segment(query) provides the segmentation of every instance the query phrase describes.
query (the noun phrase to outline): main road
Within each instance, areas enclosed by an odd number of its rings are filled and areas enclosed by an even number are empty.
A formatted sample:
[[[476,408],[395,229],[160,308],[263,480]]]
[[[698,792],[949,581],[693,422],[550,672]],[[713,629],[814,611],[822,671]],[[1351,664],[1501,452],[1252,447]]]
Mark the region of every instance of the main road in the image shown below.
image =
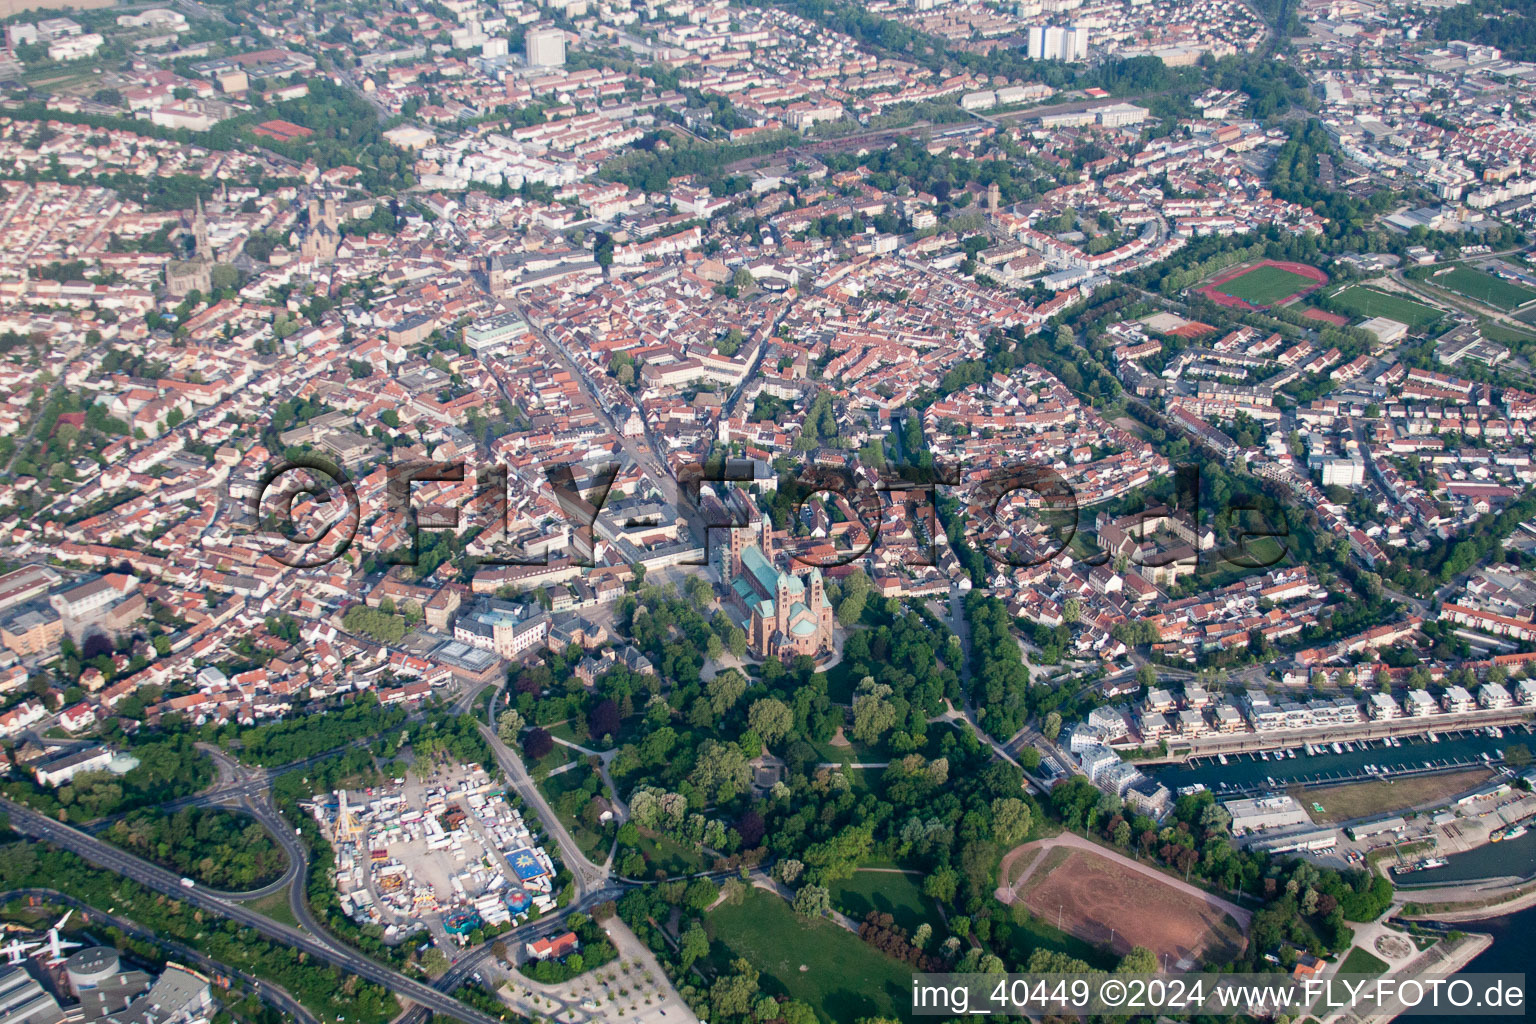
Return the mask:
[[[139,923],[107,912],[54,889],[26,888],[0,893],[0,900],[25,899],[38,899],[80,910],[86,921],[109,924],[125,934],[168,951],[185,965],[192,965],[214,974],[243,981],[260,999],[299,1024],[319,1024],[319,1019],[280,986],[214,960],[183,944],[156,934]]]
[[[495,728],[476,721],[476,725],[502,771],[527,806],[535,812],[544,824],[546,834],[553,838],[560,852],[562,861],[572,874],[576,890],[574,903],[584,903],[589,894],[605,885],[610,877],[608,868],[589,860],[560,821],[527,771],[520,757],[501,740]],[[497,685],[488,699],[490,721],[495,722],[495,705],[503,687]]]
[[[649,421],[645,421],[645,446],[626,435],[610,409],[598,385],[581,362],[560,340],[553,336],[518,302],[511,306],[524,320],[549,353],[555,356],[581,386],[584,400],[619,442],[622,450],[640,469],[654,489],[684,516],[694,537],[699,538],[704,535],[705,527],[696,503],[686,487],[680,486],[668,468],[664,450],[651,429]]]
[[[353,950],[324,940],[321,933],[313,934],[271,920],[245,906],[199,886],[184,886],[178,876],[76,829],[53,820],[11,800],[0,797],[0,806],[9,816],[12,829],[76,853],[88,862],[183,902],[199,910],[225,917],[266,937],[381,986],[427,1010],[471,1024],[505,1024],[500,1019],[467,1006],[442,991],[398,973]],[[294,901],[302,905],[302,891],[296,885]]]
[[[159,812],[168,816],[188,807],[226,805],[249,799],[262,797],[270,791],[273,782],[278,776],[307,767],[335,756],[351,748],[364,746],[372,742],[377,736],[367,736],[292,762],[272,767],[248,767],[240,764],[227,752],[208,744],[198,744],[220,769],[218,781],[201,792],[163,802],[153,806]],[[94,821],[85,828],[95,835],[133,812],[122,812]]]
[[[598,904],[621,896],[628,886],[611,883],[589,893],[582,899],[574,903],[558,916],[545,918],[522,926],[503,936],[499,940],[511,945],[534,941],[568,929],[564,919],[571,912],[586,912]],[[490,968],[494,958],[495,942],[484,944],[460,957],[446,973],[432,983],[433,987],[445,993],[450,993],[482,971]],[[425,1024],[428,1011],[420,1005],[398,1020],[396,1024]]]

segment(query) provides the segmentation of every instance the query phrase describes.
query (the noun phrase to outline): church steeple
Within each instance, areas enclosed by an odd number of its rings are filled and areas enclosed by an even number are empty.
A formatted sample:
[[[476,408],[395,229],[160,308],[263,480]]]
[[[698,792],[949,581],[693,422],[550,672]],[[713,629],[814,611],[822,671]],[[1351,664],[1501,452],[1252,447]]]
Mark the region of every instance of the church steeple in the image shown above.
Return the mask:
[[[207,222],[201,198],[199,195],[196,199],[195,214],[193,222],[193,233],[195,244],[195,257],[202,259],[212,259],[213,254],[209,243]]]

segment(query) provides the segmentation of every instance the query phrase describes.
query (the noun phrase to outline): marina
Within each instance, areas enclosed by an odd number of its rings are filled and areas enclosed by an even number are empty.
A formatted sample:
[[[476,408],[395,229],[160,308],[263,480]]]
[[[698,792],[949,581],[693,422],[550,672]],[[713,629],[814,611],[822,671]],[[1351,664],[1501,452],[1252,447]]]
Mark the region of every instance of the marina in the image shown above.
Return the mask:
[[[1505,749],[1517,743],[1530,747],[1534,738],[1528,723],[1496,730],[1478,729],[1405,737],[1301,745],[1287,750],[1194,757],[1184,762],[1145,766],[1143,770],[1173,791],[1200,784],[1222,797],[1238,797],[1289,787],[1335,785],[1343,783],[1405,777],[1479,767],[1498,767],[1504,763]]]
[[[1450,854],[1436,867],[1414,873],[1408,878],[1395,878],[1409,892],[1412,887],[1440,885],[1489,879],[1522,879],[1536,876],[1536,833],[1527,829],[1519,835],[1463,852]]]

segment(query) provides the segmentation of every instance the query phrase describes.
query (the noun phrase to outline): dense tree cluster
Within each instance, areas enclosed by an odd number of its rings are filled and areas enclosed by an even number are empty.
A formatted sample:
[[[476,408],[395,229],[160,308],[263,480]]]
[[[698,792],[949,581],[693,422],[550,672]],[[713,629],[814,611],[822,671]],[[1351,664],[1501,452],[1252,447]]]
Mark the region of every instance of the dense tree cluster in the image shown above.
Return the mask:
[[[1029,712],[1029,673],[1011,629],[1011,621],[1002,602],[974,588],[965,598],[965,609],[971,628],[971,661],[973,697],[979,709],[979,722],[997,740],[1006,741],[1022,728]]]
[[[276,721],[239,731],[231,730],[223,735],[223,744],[236,749],[241,758],[250,763],[267,766],[280,765],[307,758],[364,737],[374,737],[396,728],[406,719],[406,712],[401,708],[383,708],[372,694],[364,694],[351,701],[342,709],[318,716],[306,716]]]
[[[0,847],[0,888],[40,887],[54,889],[96,907],[111,908],[113,913],[151,929],[158,935],[196,949],[212,959],[281,986],[323,1020],[342,1016],[362,1024],[383,1024],[398,1015],[402,1009],[387,989],[315,960],[295,948],[266,940],[253,930],[226,919],[204,915],[184,903],[161,895],[113,872],[96,869],[69,852],[33,842],[16,842]]]
[[[106,772],[82,773],[56,790],[41,786],[29,778],[14,778],[0,785],[0,793],[58,819],[81,823],[186,796],[203,788],[212,781],[215,772],[209,759],[194,747],[193,737],[182,734],[169,737],[145,736],[130,751],[140,761],[137,766],[121,776]]]
[[[1501,48],[1507,60],[1524,61],[1536,60],[1536,4],[1529,0],[1474,0],[1468,4],[1451,7],[1442,11],[1435,28],[1435,38],[1441,40],[1465,40]]]
[[[324,75],[315,75],[308,80],[308,92],[304,96],[279,102],[258,112],[260,117],[221,122],[209,135],[213,136],[223,131],[240,131],[252,124],[275,117],[296,123],[312,130],[315,135],[288,143],[261,137],[259,144],[301,163],[311,159],[324,170],[348,165],[358,170],[357,184],[371,194],[409,188],[414,182],[409,157],[382,137],[386,126],[380,122],[374,110],[357,91]]]
[[[890,914],[872,910],[860,925],[858,933],[861,939],[885,955],[911,965],[916,972],[935,972],[943,970],[945,965],[940,959],[926,955],[921,944],[913,940],[904,929],[896,925]]]
[[[656,194],[666,193],[673,178],[700,175],[713,185],[722,185],[725,179],[724,168],[730,164],[748,157],[781,151],[789,141],[797,137],[793,132],[783,131],[756,136],[748,143],[734,144],[684,143],[668,132],[653,133],[640,140],[633,149],[603,165],[600,175],[604,180],[615,181]],[[738,189],[745,192],[751,185],[747,178],[742,177]],[[735,194],[722,188],[714,188],[717,195]],[[656,146],[664,137],[668,146]]]
[[[286,856],[260,823],[219,808],[187,808],[169,816],[142,809],[111,825],[104,837],[126,850],[215,889],[238,892],[258,888],[278,878],[286,868]]]
[[[407,624],[404,618],[377,608],[371,608],[364,604],[353,604],[343,616],[343,624],[348,631],[366,635],[380,643],[389,644],[398,643],[406,632]]]

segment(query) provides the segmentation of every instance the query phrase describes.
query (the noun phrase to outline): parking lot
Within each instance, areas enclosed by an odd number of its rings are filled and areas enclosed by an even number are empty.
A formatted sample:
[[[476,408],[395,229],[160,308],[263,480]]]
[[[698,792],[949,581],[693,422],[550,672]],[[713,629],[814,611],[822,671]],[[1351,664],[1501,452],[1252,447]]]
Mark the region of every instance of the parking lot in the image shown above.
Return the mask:
[[[560,985],[541,985],[518,974],[497,968],[498,977],[505,981],[498,992],[509,1005],[532,1020],[545,1019],[562,1024],[582,1024],[620,1020],[648,1024],[698,1024],[698,1020],[666,977],[653,955],[616,916],[604,925],[619,954],[619,959]]]

